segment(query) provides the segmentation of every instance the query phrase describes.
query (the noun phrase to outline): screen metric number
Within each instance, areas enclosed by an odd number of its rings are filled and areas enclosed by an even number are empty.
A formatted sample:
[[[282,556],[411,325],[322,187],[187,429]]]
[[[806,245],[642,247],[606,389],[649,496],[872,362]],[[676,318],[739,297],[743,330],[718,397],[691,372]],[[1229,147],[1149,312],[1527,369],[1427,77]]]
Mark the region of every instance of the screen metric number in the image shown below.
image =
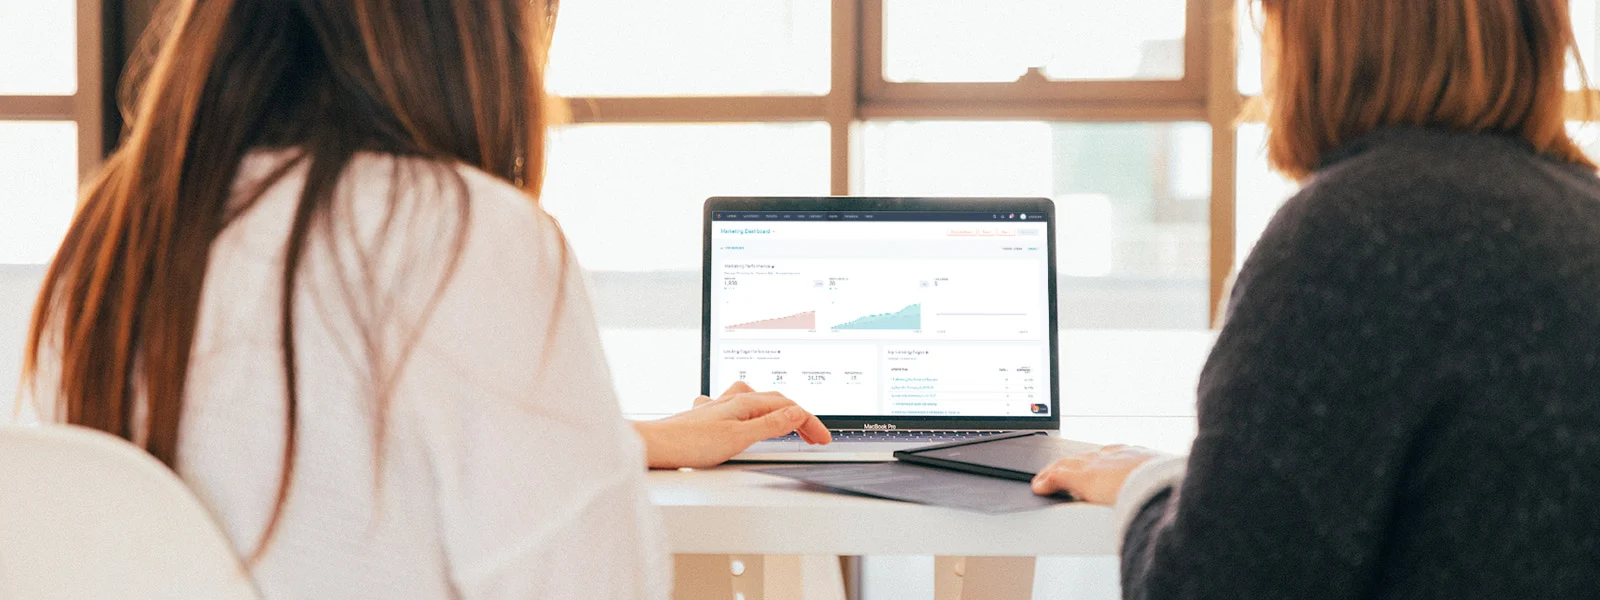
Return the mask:
[[[804,378],[807,383],[820,384],[827,383],[829,373],[805,373]],[[772,371],[771,375],[774,383],[787,383],[788,372],[784,371]],[[848,383],[859,383],[860,373],[851,372],[847,374],[846,379]],[[744,382],[748,380],[749,374],[748,370],[738,370],[738,381]]]

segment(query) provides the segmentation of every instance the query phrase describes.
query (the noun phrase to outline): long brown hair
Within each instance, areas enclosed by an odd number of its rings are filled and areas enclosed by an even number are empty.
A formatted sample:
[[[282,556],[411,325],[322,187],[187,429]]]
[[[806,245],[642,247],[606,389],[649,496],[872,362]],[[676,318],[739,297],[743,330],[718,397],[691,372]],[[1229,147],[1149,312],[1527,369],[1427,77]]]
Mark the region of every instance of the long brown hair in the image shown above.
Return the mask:
[[[1566,0],[1259,0],[1266,17],[1265,43],[1276,62],[1267,82],[1268,158],[1274,169],[1301,179],[1317,168],[1324,153],[1384,126],[1441,127],[1471,132],[1504,134],[1522,139],[1542,154],[1591,168],[1595,166],[1565,131],[1564,114],[1566,58],[1578,58]]]
[[[165,32],[151,61],[129,68],[142,83],[130,94],[125,141],[83,191],[81,206],[47,274],[32,322],[24,363],[25,385],[60,385],[56,413],[67,421],[137,441],[168,466],[175,465],[186,380],[210,246],[242,208],[231,196],[236,171],[247,153],[262,148],[294,148],[297,156],[268,179],[275,180],[298,164],[307,172],[289,236],[283,273],[280,330],[286,388],[286,441],[277,501],[254,555],[258,559],[279,522],[294,470],[297,402],[293,304],[297,275],[309,239],[319,224],[326,227],[340,176],[358,153],[381,153],[445,167],[463,163],[516,183],[534,196],[542,180],[544,137],[542,72],[556,0],[179,0],[167,7]],[[60,345],[60,381],[38,382],[41,349]],[[135,404],[143,400],[147,418],[135,424]],[[463,220],[470,206],[463,198],[459,205]]]

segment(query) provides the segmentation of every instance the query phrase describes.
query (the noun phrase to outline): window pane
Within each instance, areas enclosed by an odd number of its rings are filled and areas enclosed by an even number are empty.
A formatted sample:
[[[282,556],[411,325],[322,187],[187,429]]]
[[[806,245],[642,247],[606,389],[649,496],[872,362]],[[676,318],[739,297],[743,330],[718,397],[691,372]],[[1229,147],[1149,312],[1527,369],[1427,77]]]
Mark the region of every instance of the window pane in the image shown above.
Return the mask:
[[[0,0],[0,95],[70,95],[76,92],[77,82],[75,28],[76,11],[74,0]]]
[[[1059,288],[1062,326],[1070,328],[1204,328],[1208,326],[1210,155],[1210,128],[1202,123],[1102,124],[1031,122],[872,121],[863,126],[862,192],[874,195],[1042,196],[1056,201]]]
[[[78,179],[77,126],[71,122],[14,122],[0,122],[0,181],[7,182],[0,186],[0,264],[40,264],[48,262],[59,245],[75,209]]]
[[[744,95],[776,94],[822,95],[830,89],[830,3],[826,0],[586,0],[561,3],[547,84],[553,92],[566,96]]]
[[[1051,80],[1153,79],[1174,81],[1184,76],[1185,0],[1118,0],[1114,1],[996,0],[981,3],[970,0],[884,0],[884,77],[892,82],[1011,82],[1035,67]]]
[[[1263,89],[1262,54],[1262,44],[1259,21],[1262,17],[1259,7],[1253,12],[1249,0],[1241,0],[1237,8],[1237,41],[1239,61],[1237,70],[1238,88],[1241,94],[1249,96],[1261,95]]]
[[[1237,149],[1236,244],[1235,259],[1235,271],[1240,267],[1279,207],[1300,188],[1297,184],[1270,170],[1267,162],[1265,141],[1266,127],[1259,123],[1245,123],[1238,126]]]
[[[1566,125],[1568,133],[1592,161],[1600,161],[1600,123],[1594,122],[1568,121]]]
[[[583,265],[590,270],[613,271],[674,270],[698,271],[701,265],[702,205],[708,197],[718,195],[827,195],[829,186],[829,128],[824,122],[785,124],[640,125],[574,125],[553,129],[544,204],[561,222]]]
[[[1569,0],[1576,43],[1580,55],[1592,78],[1596,73],[1595,68],[1600,66],[1600,55],[1596,55],[1600,47],[1600,0]],[[1569,66],[1566,76],[1568,89],[1581,89],[1583,83],[1577,71]]]

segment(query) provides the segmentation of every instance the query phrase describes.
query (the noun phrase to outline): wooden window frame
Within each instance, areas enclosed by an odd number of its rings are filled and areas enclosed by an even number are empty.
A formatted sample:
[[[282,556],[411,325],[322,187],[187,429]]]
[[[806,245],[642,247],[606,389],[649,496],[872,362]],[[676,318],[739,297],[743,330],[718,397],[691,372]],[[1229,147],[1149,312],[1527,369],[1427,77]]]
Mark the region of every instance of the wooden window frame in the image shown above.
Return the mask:
[[[75,20],[77,57],[77,89],[72,95],[0,95],[0,121],[71,121],[77,124],[77,148],[80,179],[86,178],[98,168],[104,154],[102,100],[104,96],[102,61],[103,33],[102,6],[100,0],[77,0]]]
[[[926,119],[1039,120],[1087,122],[1206,122],[1212,131],[1211,166],[1209,308],[1213,324],[1235,262],[1237,170],[1237,123],[1262,121],[1261,104],[1237,92],[1238,3],[1234,0],[1186,0],[1185,73],[1179,81],[1030,81],[1007,83],[906,83],[885,81],[882,74],[882,0],[831,0],[831,85],[828,94],[809,96],[603,97],[570,98],[571,120],[578,123],[826,122],[830,127],[830,193],[844,195],[853,189],[855,125],[869,119]],[[71,95],[0,95],[0,120],[76,122],[80,177],[86,178],[100,166],[105,152],[104,6],[101,0],[76,0],[77,90]],[[1600,109],[1600,93],[1575,91],[1567,92],[1567,120],[1593,120],[1591,106]]]
[[[1112,103],[1125,108],[1129,103],[1199,110],[1206,96],[1206,64],[1208,29],[1204,27],[1205,0],[1186,0],[1186,32],[1184,46],[1184,76],[1177,80],[1063,80],[1057,81],[1026,77],[1014,82],[956,83],[912,82],[890,82],[884,76],[884,0],[861,0],[860,60],[863,97],[869,100],[912,102],[989,102],[1034,104],[1057,103]]]
[[[1166,81],[1062,81],[983,84],[886,82],[882,75],[882,0],[831,0],[831,89],[821,96],[606,97],[568,97],[573,123],[670,123],[820,121],[830,125],[830,193],[844,196],[852,191],[854,126],[867,119],[958,119],[1102,122],[1206,122],[1212,129],[1209,283],[1209,314],[1215,316],[1233,266],[1235,235],[1236,126],[1244,102],[1237,91],[1236,0],[1186,0],[1185,77]]]
[[[1236,86],[1236,0],[1186,0],[1185,73],[1179,81],[1061,81],[987,84],[886,82],[882,76],[882,0],[831,0],[831,86],[827,94],[807,96],[609,97],[568,98],[573,123],[824,122],[830,126],[830,194],[849,194],[855,167],[853,153],[858,122],[871,119],[959,119],[1100,122],[1208,122],[1212,132],[1210,224],[1210,314],[1215,314],[1234,263],[1236,151],[1235,126],[1245,105]],[[78,89],[70,96],[0,96],[0,120],[57,120],[77,123],[80,174],[86,177],[100,166],[104,152],[103,8],[101,0],[77,0]]]

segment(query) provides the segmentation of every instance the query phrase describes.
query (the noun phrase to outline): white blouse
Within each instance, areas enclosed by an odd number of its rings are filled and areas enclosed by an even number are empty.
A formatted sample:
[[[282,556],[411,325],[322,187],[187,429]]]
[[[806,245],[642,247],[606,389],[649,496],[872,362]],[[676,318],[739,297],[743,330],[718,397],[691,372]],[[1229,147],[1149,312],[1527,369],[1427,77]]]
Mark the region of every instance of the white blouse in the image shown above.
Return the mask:
[[[265,598],[461,598],[665,598],[670,590],[670,566],[658,513],[646,496],[642,444],[621,416],[578,268],[553,221],[519,189],[475,169],[361,154],[340,181],[332,216],[311,238],[295,291],[293,331],[298,368],[298,452],[290,494],[277,534],[252,574]],[[287,235],[306,178],[304,163],[289,172],[223,232],[211,251],[186,391],[177,470],[214,514],[242,557],[254,550],[273,506],[284,444],[285,384],[279,342],[281,286]],[[291,153],[253,153],[240,168],[234,199],[243,199]],[[385,420],[381,440],[375,437],[381,396]]]

